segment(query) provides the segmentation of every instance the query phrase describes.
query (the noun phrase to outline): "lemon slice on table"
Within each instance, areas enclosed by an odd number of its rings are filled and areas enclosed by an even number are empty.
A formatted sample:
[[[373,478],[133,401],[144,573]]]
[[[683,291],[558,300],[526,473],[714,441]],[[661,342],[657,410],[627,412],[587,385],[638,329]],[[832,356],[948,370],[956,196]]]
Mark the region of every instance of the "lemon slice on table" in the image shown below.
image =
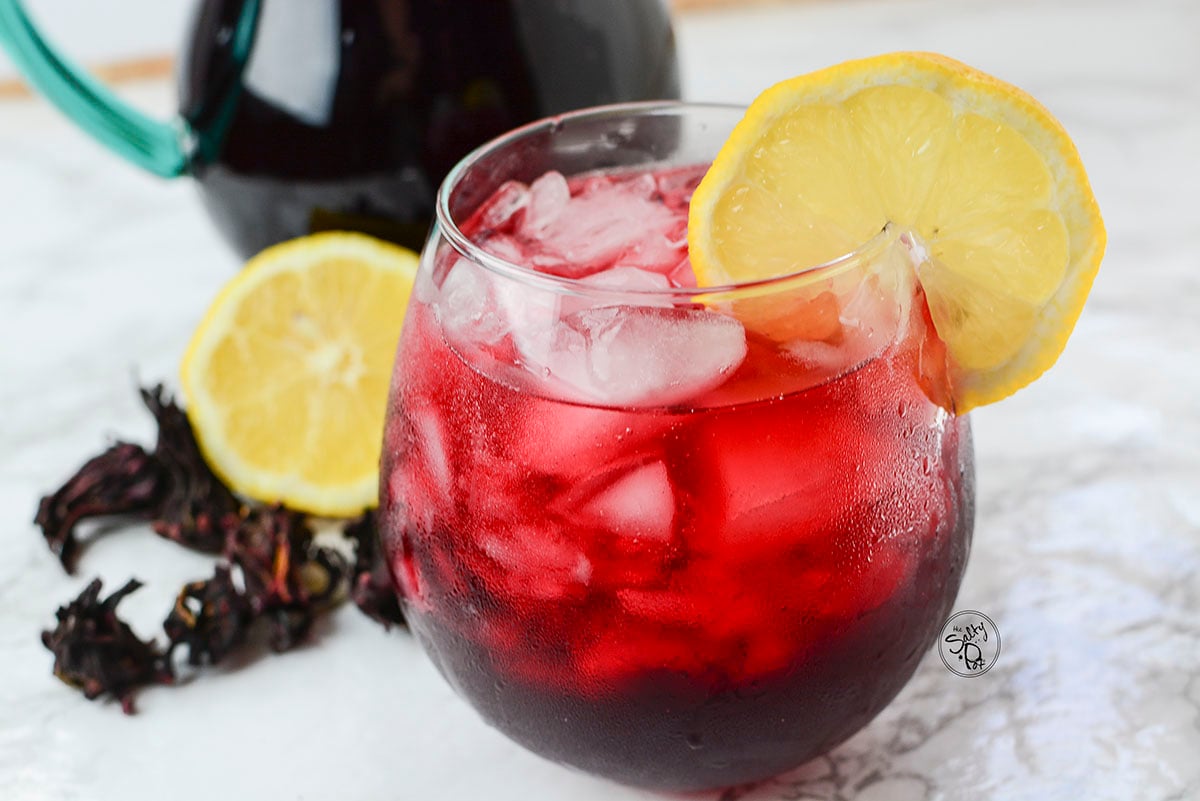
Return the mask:
[[[948,349],[953,402],[958,413],[1001,399],[1034,380],[1057,360],[1080,313],[1105,249],[1105,229],[1077,150],[1060,124],[1036,101],[1021,90],[944,56],[921,53],[897,53],[845,63],[783,82],[767,90],[751,106],[714,161],[690,202],[688,243],[693,269],[701,286],[777,276],[829,261],[861,246],[890,223],[918,238],[929,256],[917,271],[936,330]]]
[[[393,358],[419,259],[414,252],[361,235],[339,232],[311,235],[263,250],[221,290],[191,340],[180,370],[188,414],[203,454],[217,474],[237,492],[263,501],[280,502],[312,514],[350,516],[376,504],[383,423]]]

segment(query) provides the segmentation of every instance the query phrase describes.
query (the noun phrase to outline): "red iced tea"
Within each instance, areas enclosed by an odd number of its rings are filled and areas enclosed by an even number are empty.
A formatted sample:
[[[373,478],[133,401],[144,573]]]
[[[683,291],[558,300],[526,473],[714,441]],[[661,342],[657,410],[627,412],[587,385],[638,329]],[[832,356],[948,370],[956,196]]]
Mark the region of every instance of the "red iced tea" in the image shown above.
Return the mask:
[[[941,352],[916,285],[851,266],[834,277],[790,291],[726,297],[696,295],[686,256],[687,201],[704,168],[674,168],[506,183],[459,227],[478,247],[510,263],[569,280],[532,279],[446,248],[430,249],[404,328],[393,384],[382,475],[383,538],[413,628],[447,679],[495,726],[539,754],[624,782],[673,790],[716,787],[765,777],[799,764],[857,731],[891,700],[912,674],[950,608],[964,569],[973,518],[971,449],[967,424],[937,405]]]

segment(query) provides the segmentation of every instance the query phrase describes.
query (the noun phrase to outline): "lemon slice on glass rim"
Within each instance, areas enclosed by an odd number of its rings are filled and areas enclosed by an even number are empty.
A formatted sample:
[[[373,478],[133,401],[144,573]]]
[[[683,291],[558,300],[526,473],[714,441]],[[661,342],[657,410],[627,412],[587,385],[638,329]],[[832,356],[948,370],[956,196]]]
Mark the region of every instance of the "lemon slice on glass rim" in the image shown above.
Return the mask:
[[[311,235],[263,250],[220,291],[192,338],[181,367],[182,390],[188,414],[202,452],[214,471],[235,491],[265,502],[281,502],[302,511],[329,516],[352,516],[377,504],[379,459],[389,383],[402,321],[419,262],[414,252],[359,234],[335,232]]]
[[[845,63],[779,83],[758,96],[719,153],[690,202],[688,242],[693,269],[701,287],[782,276],[850,253],[891,224],[912,237],[928,256],[916,269],[935,327],[948,352],[950,388],[957,413],[1004,398],[1037,378],[1057,360],[1081,311],[1103,255],[1107,235],[1077,149],[1063,128],[1037,101],[1019,89],[947,57],[925,53],[896,53]]]

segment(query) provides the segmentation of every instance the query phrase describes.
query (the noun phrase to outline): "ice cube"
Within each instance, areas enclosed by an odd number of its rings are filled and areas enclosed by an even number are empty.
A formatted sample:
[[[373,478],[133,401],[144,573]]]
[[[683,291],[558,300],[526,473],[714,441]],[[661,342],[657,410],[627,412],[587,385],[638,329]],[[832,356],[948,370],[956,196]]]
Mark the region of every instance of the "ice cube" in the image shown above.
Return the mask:
[[[670,424],[668,417],[657,415],[630,415],[625,412],[567,403],[543,403],[529,407],[529,412],[512,427],[512,435],[502,446],[505,458],[520,466],[522,474],[553,476],[556,481],[572,486],[610,470],[614,461],[635,460],[641,463],[661,453],[661,442]],[[573,504],[568,511],[572,511],[580,504]]]
[[[632,196],[648,200],[657,200],[658,186],[655,176],[649,173],[636,173],[631,178],[615,183],[625,192]]]
[[[814,378],[833,378],[863,364],[903,337],[909,303],[881,284],[876,276],[868,276],[849,292],[839,297],[830,292],[822,293],[805,304],[797,304],[795,321],[771,321],[767,334],[781,343],[782,350],[813,373]]]
[[[669,581],[681,546],[674,534],[676,512],[676,492],[661,452],[649,453],[645,446],[627,451],[620,447],[610,448],[590,460],[585,450],[576,461],[590,463],[588,468],[553,484],[559,490],[547,499],[542,508],[562,529],[571,532],[571,540],[584,548],[593,566],[593,585],[600,587],[664,587]]]
[[[597,292],[586,295],[563,295],[562,314],[568,314],[585,310],[589,308],[618,304],[623,300],[630,300],[623,292],[661,292],[671,288],[671,281],[664,275],[632,266],[617,266],[579,279],[581,283],[603,290],[612,290],[611,294],[604,292]],[[674,305],[669,297],[646,296],[639,298],[639,305],[668,307]]]
[[[520,234],[525,237],[536,238],[563,213],[572,197],[566,180],[560,172],[550,171],[535,180],[529,187],[529,201],[525,210],[525,214],[518,227]]]
[[[635,266],[619,265],[613,268],[592,274],[582,279],[581,283],[608,289],[638,291],[659,291],[671,288],[671,281],[663,274],[642,269]]]
[[[673,285],[679,287],[697,287],[697,282],[692,267],[689,256],[684,256],[667,274],[668,278]]]
[[[858,365],[865,356],[857,354],[858,349],[851,350],[844,341],[839,346],[821,341],[797,339],[782,346],[782,350],[812,374],[812,384],[835,377]]]
[[[523,352],[531,367],[543,369],[548,389],[564,390],[576,400],[623,407],[666,406],[681,403],[721,384],[745,358],[747,348],[744,328],[732,318],[702,309],[637,307],[620,305],[589,309],[567,316],[556,326],[550,348],[540,353]]]
[[[767,564],[779,559],[786,549],[815,537],[826,536],[855,490],[857,460],[866,456],[858,447],[861,436],[856,420],[849,414],[837,418],[834,426],[829,415],[806,414],[786,403],[761,404],[732,415],[713,416],[698,429],[692,463],[707,501],[700,510],[706,529],[717,534],[714,553],[742,563]],[[703,551],[709,545],[697,543]],[[819,405],[810,411],[823,411]]]
[[[678,220],[674,226],[661,227],[626,249],[620,258],[623,263],[658,272],[666,275],[674,271],[681,257],[686,254],[686,220]]]
[[[404,524],[424,534],[434,531],[438,509],[426,480],[412,467],[400,466],[393,470],[388,479],[386,503],[401,506],[404,510]]]
[[[494,297],[507,324],[517,351],[527,359],[542,361],[552,349],[556,325],[560,315],[561,294],[530,287],[516,281],[500,278],[494,284]]]
[[[688,209],[692,195],[707,171],[707,167],[703,165],[681,167],[676,169],[664,171],[656,174],[657,188],[663,203],[669,207],[684,211]]]
[[[496,582],[500,590],[507,595],[545,600],[557,600],[583,588],[591,578],[592,566],[584,553],[575,545],[556,537],[554,533],[528,525],[516,524],[501,530],[480,534],[478,543],[483,552],[493,561],[497,569],[484,577]]]
[[[546,199],[536,204],[532,201],[522,222],[520,235],[525,252],[524,262],[542,271],[568,277],[581,277],[621,263],[666,273],[677,264],[682,252],[681,220],[678,212],[667,208],[656,200],[653,179],[618,182],[602,178],[591,180],[563,205],[561,177],[548,174],[534,183],[546,182],[540,193]],[[540,211],[543,202],[547,211]]]
[[[507,181],[496,190],[493,195],[478,208],[462,227],[473,234],[477,232],[512,230],[517,216],[529,204],[531,187],[517,181]]]
[[[452,494],[454,477],[451,465],[449,448],[450,444],[447,438],[443,421],[437,411],[431,406],[409,408],[408,416],[413,428],[413,444],[423,459],[420,463],[433,483],[432,489],[437,493],[437,497],[449,498]]]
[[[904,338],[911,302],[912,288],[907,286],[895,287],[888,286],[879,276],[872,275],[863,280],[850,297],[843,301],[839,314],[839,320],[843,327],[843,335],[855,361],[862,361],[877,354],[889,345]]]
[[[657,180],[653,174],[642,172],[605,172],[601,171],[573,177],[570,182],[572,196],[582,197],[594,194],[610,193],[615,188],[632,196],[648,199],[657,199],[658,189]]]
[[[464,258],[459,258],[453,265],[442,284],[440,296],[437,301],[435,307],[440,322],[448,338],[461,349],[469,350],[479,346],[496,344],[507,333],[509,326],[494,297],[493,278],[484,268]]]
[[[553,335],[554,325],[562,313],[561,304],[564,296],[544,288],[530,286],[518,280],[500,275],[491,275],[493,300],[499,308],[499,313],[505,322],[506,331],[511,334],[518,351],[525,353],[543,353],[549,350]],[[508,237],[498,237],[489,240],[486,246],[489,251],[513,263],[520,264],[524,256],[521,246],[514,240]]]
[[[449,340],[461,353],[478,355],[480,349],[496,345],[510,335],[517,350],[528,358],[541,359],[551,350],[562,297],[556,293],[528,286],[517,280],[493,273],[489,269],[461,257],[453,266],[443,283],[436,307],[440,322]],[[496,237],[488,240],[485,247],[496,255],[506,259],[509,248],[515,247],[507,237]]]
[[[676,507],[673,487],[665,464],[660,460],[625,473],[607,486],[588,502],[579,513],[584,525],[597,525],[625,538],[646,539],[662,543],[671,539]]]
[[[561,295],[545,288],[530,286],[517,279],[495,273],[479,265],[472,265],[475,272],[474,280],[479,279],[486,287],[484,304],[486,308],[478,316],[480,327],[474,331],[477,342],[492,343],[509,333],[519,353],[542,354],[549,350],[553,337],[554,325],[560,315]],[[527,254],[521,244],[511,237],[500,234],[487,237],[480,244],[488,253],[515,264],[523,264]],[[476,307],[468,306],[468,312],[475,313]],[[473,303],[478,302],[475,293],[470,297]]]
[[[404,410],[385,453],[385,460],[391,459],[390,470],[381,502],[387,506],[402,509],[402,528],[429,537],[440,525],[445,525],[455,513],[455,458],[453,454],[454,443],[448,437],[445,424],[434,407],[427,404],[414,404]]]
[[[511,236],[503,233],[493,233],[479,239],[478,244],[488,253],[511,263],[519,264],[524,254],[521,246],[518,241]]]

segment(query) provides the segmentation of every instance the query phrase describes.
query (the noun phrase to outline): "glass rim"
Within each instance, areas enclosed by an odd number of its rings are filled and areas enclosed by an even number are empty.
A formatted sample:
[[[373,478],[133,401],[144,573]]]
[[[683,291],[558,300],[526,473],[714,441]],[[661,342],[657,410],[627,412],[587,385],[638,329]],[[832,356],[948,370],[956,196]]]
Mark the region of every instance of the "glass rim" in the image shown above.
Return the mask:
[[[679,114],[692,110],[739,112],[744,114],[746,106],[724,103],[680,101],[641,101],[594,106],[540,119],[511,130],[477,147],[457,162],[440,185],[435,198],[435,221],[441,233],[460,256],[501,276],[543,288],[580,296],[629,296],[640,299],[661,298],[678,301],[699,295],[759,293],[779,286],[782,291],[798,279],[806,280],[854,264],[879,252],[899,234],[891,222],[869,239],[848,252],[818,264],[808,265],[781,275],[707,286],[654,289],[632,289],[608,287],[587,282],[585,278],[572,278],[541,272],[491,253],[470,240],[459,228],[450,211],[450,196],[464,174],[482,159],[517,140],[537,132],[557,129],[567,122],[608,118]]]

